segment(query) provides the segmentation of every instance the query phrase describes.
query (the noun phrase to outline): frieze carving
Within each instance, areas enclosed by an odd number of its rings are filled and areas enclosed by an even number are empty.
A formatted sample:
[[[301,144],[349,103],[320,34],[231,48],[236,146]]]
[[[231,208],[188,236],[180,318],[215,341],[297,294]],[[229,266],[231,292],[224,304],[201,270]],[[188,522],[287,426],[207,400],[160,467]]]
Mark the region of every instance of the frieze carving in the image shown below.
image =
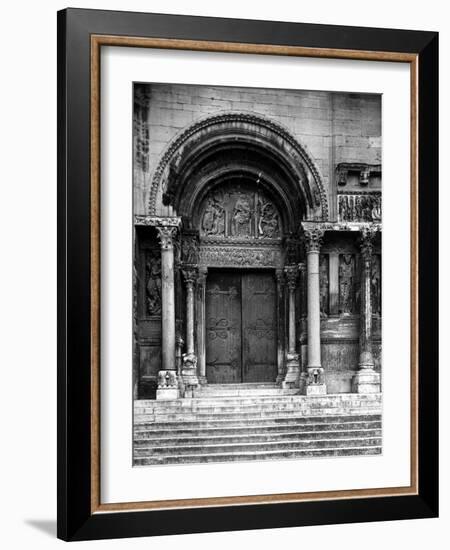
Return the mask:
[[[134,215],[134,224],[141,226],[164,227],[179,227],[181,223],[181,218],[173,216],[162,217],[141,215]]]
[[[213,191],[206,199],[206,205],[201,215],[200,227],[201,235],[205,237],[243,239],[275,239],[281,237],[281,226],[280,217],[274,204],[262,193],[240,185],[235,185]]]
[[[381,222],[382,212],[381,193],[373,193],[359,194],[347,193],[338,195],[338,211],[339,221],[344,222]]]
[[[327,316],[329,312],[329,256],[326,254],[320,254],[319,267],[320,296],[320,311],[322,316]]]
[[[346,315],[352,314],[356,312],[355,288],[356,279],[355,260],[355,256],[352,254],[343,254],[339,256],[339,310],[341,314]]]
[[[161,258],[159,250],[149,250],[146,255],[146,307],[148,315],[152,316],[161,314]]]
[[[189,140],[197,134],[203,133],[209,128],[222,125],[253,125],[273,133],[287,143],[292,149],[292,155],[296,154],[311,172],[313,181],[313,189],[317,189],[314,193],[320,202],[322,218],[324,220],[328,219],[328,199],[320,175],[313,161],[305,149],[280,125],[264,117],[246,113],[225,113],[206,118],[191,125],[169,145],[162,157],[153,175],[149,197],[149,214],[155,214],[157,210],[157,195],[163,181],[164,175],[173,158],[179,153]]]
[[[281,265],[281,250],[273,248],[240,247],[212,246],[200,246],[200,263],[207,266],[228,267],[275,267]]]

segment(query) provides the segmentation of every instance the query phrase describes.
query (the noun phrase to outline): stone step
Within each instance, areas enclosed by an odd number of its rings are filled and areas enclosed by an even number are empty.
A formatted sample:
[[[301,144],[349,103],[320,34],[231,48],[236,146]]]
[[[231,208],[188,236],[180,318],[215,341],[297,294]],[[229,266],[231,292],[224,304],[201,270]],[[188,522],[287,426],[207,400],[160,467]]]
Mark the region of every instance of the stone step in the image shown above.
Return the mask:
[[[269,460],[291,459],[321,457],[352,456],[372,455],[381,454],[382,450],[378,444],[373,446],[357,446],[342,448],[341,447],[317,449],[297,449],[293,450],[285,449],[268,452],[245,452],[202,454],[187,454],[134,457],[134,466],[141,466],[161,464],[183,464],[196,463],[219,462]]]
[[[213,413],[204,411],[193,411],[167,412],[147,415],[145,414],[135,415],[134,420],[137,424],[148,421],[163,420],[167,422],[188,421],[204,421],[233,420],[237,419],[249,421],[256,420],[262,418],[274,418],[283,416],[287,417],[292,416],[311,416],[311,410],[306,410],[302,411],[295,407],[281,412],[278,410],[266,410],[263,408],[249,411],[237,410],[223,412],[219,411]],[[334,416],[346,416],[335,414],[341,412],[331,409],[324,410],[320,409],[320,416],[327,415],[330,419]],[[350,417],[354,414],[358,414],[369,415],[370,411],[362,411],[358,409],[345,411]],[[319,410],[315,416],[319,416]]]
[[[327,422],[322,419],[316,419],[323,421],[317,422],[313,422],[308,418],[301,418],[300,421],[295,418],[287,418],[284,422],[263,420],[251,423],[245,422],[215,422],[207,423],[189,422],[167,423],[149,423],[136,426],[134,432],[136,437],[145,436],[150,433],[154,437],[162,437],[173,434],[177,436],[182,435],[193,435],[198,434],[199,436],[211,434],[216,435],[239,434],[252,433],[256,431],[261,432],[317,431],[345,429],[381,429],[382,425],[380,420],[352,420],[344,422]]]
[[[245,397],[264,396],[272,396],[295,395],[299,394],[299,388],[289,389],[285,389],[278,387],[243,387],[240,385],[235,387],[205,388],[194,390],[194,398],[209,397],[216,397],[239,396]]]
[[[206,414],[210,415],[224,413],[234,413],[238,414],[245,413],[257,413],[261,411],[269,412],[278,411],[304,410],[310,412],[310,408],[303,402],[289,401],[273,401],[275,402],[263,403],[256,402],[252,403],[235,404],[221,403],[196,404],[189,408],[185,407],[176,408],[174,407],[159,406],[152,408],[143,408],[140,410],[135,410],[135,414],[140,416],[148,414],[158,416],[174,414]]]
[[[319,448],[323,449],[328,447],[335,448],[354,446],[358,447],[373,446],[381,446],[381,437],[351,437],[353,438],[331,439],[318,439],[286,440],[281,442],[273,441],[262,443],[258,442],[238,443],[231,443],[196,445],[179,445],[179,444],[159,446],[142,446],[135,447],[134,452],[135,457],[155,455],[162,455],[167,456],[173,454],[177,455],[182,454],[188,455],[203,454],[223,454],[249,452],[265,452],[273,450],[290,450],[312,448]]]
[[[381,437],[381,429],[332,430],[312,431],[261,432],[253,433],[220,435],[208,433],[204,435],[192,435],[168,434],[162,437],[158,436],[151,432],[144,432],[144,434],[151,434],[142,438],[142,434],[136,434],[135,443],[136,448],[141,447],[185,445],[191,445],[202,446],[210,444],[245,443],[262,443],[292,441],[299,441],[307,439],[347,439],[355,437],[360,438],[377,437]]]
[[[135,429],[161,429],[165,430],[182,429],[197,429],[219,427],[221,428],[233,426],[234,427],[255,427],[259,425],[271,425],[275,426],[292,424],[298,425],[319,424],[325,426],[332,424],[347,424],[357,422],[381,422],[381,415],[335,416],[324,417],[322,416],[309,416],[292,414],[290,415],[277,415],[267,418],[263,418],[259,416],[251,418],[244,418],[240,416],[232,420],[224,418],[202,419],[195,417],[192,419],[183,419],[175,421],[153,422],[155,421],[144,422],[135,424]]]

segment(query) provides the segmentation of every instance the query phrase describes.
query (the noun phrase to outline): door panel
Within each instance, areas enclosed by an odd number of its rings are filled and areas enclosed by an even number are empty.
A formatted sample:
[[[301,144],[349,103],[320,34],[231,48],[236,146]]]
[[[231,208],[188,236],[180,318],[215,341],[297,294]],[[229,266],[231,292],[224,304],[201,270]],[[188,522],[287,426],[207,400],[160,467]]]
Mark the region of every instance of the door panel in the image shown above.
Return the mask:
[[[277,374],[277,336],[276,313],[276,289],[273,274],[263,272],[243,274],[242,279],[242,330],[243,352],[243,382],[273,382]]]
[[[241,314],[241,278],[239,273],[225,272],[212,272],[207,278],[206,301],[206,375],[209,383],[230,383],[242,381]]]
[[[274,275],[268,272],[212,272],[207,277],[206,302],[206,375],[209,383],[270,382],[274,382],[277,374],[277,334],[276,311],[276,289]]]

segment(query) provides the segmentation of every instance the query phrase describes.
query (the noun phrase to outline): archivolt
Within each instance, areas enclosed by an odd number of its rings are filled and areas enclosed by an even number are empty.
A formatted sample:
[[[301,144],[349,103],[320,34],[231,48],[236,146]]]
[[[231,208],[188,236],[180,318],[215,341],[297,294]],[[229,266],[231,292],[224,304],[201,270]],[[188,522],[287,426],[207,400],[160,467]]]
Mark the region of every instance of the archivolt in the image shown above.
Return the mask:
[[[273,147],[275,143],[280,153],[286,160],[289,156],[290,165],[294,166],[299,162],[303,165],[297,168],[297,173],[306,175],[305,182],[308,188],[309,205],[311,212],[320,207],[320,219],[328,220],[328,202],[318,169],[305,147],[298,142],[283,126],[267,118],[250,113],[236,112],[230,112],[207,117],[194,123],[173,139],[162,156],[153,176],[149,196],[149,215],[157,215],[157,204],[158,190],[163,195],[167,190],[170,183],[170,175],[171,169],[175,172],[184,158],[204,143],[205,147],[212,135],[216,137],[223,131],[223,140],[230,139],[236,139],[236,134],[247,138],[252,135],[257,135],[260,141],[269,143]]]

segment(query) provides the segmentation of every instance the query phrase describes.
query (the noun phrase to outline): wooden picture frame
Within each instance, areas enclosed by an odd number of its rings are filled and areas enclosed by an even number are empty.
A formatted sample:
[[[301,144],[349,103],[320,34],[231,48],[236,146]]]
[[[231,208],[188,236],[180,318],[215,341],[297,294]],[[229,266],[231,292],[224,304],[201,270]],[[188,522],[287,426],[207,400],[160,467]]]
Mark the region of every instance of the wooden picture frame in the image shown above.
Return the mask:
[[[438,241],[438,34],[430,32],[351,27],[76,9],[67,9],[58,13],[58,537],[67,540],[78,540],[280,527],[434,517],[438,515],[438,289],[437,281]],[[411,485],[407,487],[307,493],[295,493],[107,504],[100,502],[100,378],[99,374],[100,294],[100,50],[107,45],[143,48],[155,48],[339,59],[354,59],[408,63],[411,69],[411,407]]]

